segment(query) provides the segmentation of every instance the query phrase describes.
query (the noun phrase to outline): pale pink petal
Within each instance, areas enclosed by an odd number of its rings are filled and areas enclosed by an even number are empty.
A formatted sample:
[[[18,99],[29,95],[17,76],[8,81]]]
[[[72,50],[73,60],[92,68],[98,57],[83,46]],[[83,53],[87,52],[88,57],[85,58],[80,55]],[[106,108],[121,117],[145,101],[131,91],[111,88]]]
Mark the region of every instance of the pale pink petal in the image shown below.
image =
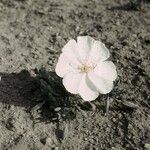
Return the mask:
[[[110,55],[109,51],[103,43],[99,41],[95,41],[89,54],[88,60],[89,64],[90,62],[94,62],[94,63],[98,61],[103,61],[109,58],[110,56]]]
[[[63,76],[70,72],[74,72],[74,73],[78,72],[77,67],[74,63],[71,63],[73,62],[69,59],[68,58],[64,53],[62,53],[59,58],[57,63],[55,69],[56,74],[61,77],[65,77]]]
[[[106,94],[110,92],[113,88],[113,82],[111,81],[106,80],[97,75],[93,72],[89,72],[91,73],[88,73],[88,77],[89,79],[94,85],[98,91],[102,94]]]
[[[72,39],[73,40],[71,40],[63,47],[62,51],[70,61],[71,62],[74,64],[79,65],[80,57],[78,52],[77,45],[76,41]]]
[[[77,42],[79,54],[81,59],[84,60],[86,59],[90,51],[95,40],[89,36],[81,36],[77,37]]]
[[[76,47],[77,49],[77,44],[75,40],[74,39],[70,39],[72,40],[69,40],[65,46],[63,47],[62,52],[67,52],[67,53],[71,51],[73,53],[77,51]]]
[[[105,61],[103,62],[99,62],[94,70],[95,74],[96,74],[100,77],[101,77],[106,80],[114,81],[117,77],[117,74],[116,67],[112,61]]]
[[[56,65],[55,71],[58,76],[62,77],[69,72],[71,68],[70,67],[69,63],[70,63],[66,56],[63,54],[61,54],[58,60],[58,63]]]
[[[67,91],[68,91],[73,94],[78,94],[78,91],[79,87],[82,77],[83,74],[75,73],[71,73],[73,72],[66,74],[63,79],[63,84]]]
[[[85,73],[82,77],[78,91],[79,95],[81,96],[83,100],[87,101],[91,101],[96,99],[99,95],[98,91],[94,90],[93,88],[93,84],[90,85],[90,82],[89,82],[87,77]]]

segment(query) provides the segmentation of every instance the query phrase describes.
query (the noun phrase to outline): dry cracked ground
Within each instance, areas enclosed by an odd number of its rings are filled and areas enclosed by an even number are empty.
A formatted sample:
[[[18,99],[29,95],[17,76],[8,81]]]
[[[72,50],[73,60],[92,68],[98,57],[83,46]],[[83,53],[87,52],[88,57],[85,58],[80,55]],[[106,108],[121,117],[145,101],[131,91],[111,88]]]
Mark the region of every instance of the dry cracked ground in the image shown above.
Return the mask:
[[[0,150],[142,150],[150,148],[150,59],[150,4],[149,0],[142,1],[141,7],[136,10],[127,7],[128,1],[118,0],[25,0],[0,0],[0,70],[1,74],[0,91]],[[77,37],[79,35],[89,35],[105,43],[110,50],[111,54],[111,60],[117,65],[118,78],[115,84],[114,90],[108,95],[101,95],[94,103],[98,109],[95,113],[78,105],[81,99],[73,95],[69,95],[69,99],[62,97],[57,98],[50,104],[51,110],[45,106],[40,109],[31,109],[39,103],[35,100],[40,94],[35,77],[34,69],[43,67],[48,71],[53,72],[60,53],[63,46],[69,39]],[[61,119],[62,112],[56,113],[57,121],[52,114],[53,108],[63,105],[64,110],[74,110],[74,116],[67,119]],[[105,103],[108,98],[111,101],[109,114],[105,116]],[[139,106],[136,109],[123,105],[124,101],[132,102],[133,106]],[[70,99],[73,101],[73,105],[64,105]],[[62,87],[57,90],[60,92],[64,90]]]

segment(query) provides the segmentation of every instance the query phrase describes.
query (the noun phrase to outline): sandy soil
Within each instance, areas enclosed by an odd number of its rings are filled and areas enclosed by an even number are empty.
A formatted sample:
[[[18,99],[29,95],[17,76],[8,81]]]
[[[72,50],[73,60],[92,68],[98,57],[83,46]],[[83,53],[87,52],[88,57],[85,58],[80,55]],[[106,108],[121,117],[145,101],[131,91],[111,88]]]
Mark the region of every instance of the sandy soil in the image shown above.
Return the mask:
[[[0,0],[0,70],[2,78],[0,85],[0,150],[95,150],[140,150],[147,149],[150,144],[150,56],[150,4],[148,0],[143,2],[141,9],[136,11],[125,9],[124,4],[129,1],[117,0],[24,0]],[[34,73],[34,69],[42,67],[49,71],[52,77],[56,76],[53,72],[60,53],[63,46],[69,39],[77,37],[79,35],[89,35],[99,40],[103,41],[110,50],[112,61],[116,64],[118,73],[118,78],[115,84],[115,89],[108,95],[101,95],[97,100],[93,102],[97,107],[97,111],[94,115],[92,111],[85,109],[79,105],[80,98],[72,95],[68,98],[60,96],[64,90],[62,86],[58,86],[55,90],[60,92],[59,96],[54,99],[47,107],[43,106],[41,110],[31,109],[38,103],[36,100],[41,97],[38,81]],[[133,110],[123,106],[122,102],[126,100],[139,106],[139,108]],[[109,115],[105,116],[105,102],[108,97],[111,101]],[[64,119],[62,117],[67,110],[71,117]],[[62,110],[57,114],[54,110],[54,108],[62,106]]]

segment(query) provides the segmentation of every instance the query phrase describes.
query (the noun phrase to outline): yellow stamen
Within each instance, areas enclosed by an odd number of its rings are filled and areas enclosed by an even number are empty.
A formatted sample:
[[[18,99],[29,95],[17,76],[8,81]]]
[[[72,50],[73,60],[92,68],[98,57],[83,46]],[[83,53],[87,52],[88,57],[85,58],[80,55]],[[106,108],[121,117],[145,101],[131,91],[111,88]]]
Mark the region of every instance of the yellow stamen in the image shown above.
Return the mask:
[[[78,67],[78,68],[81,74],[82,73],[86,73],[92,70],[93,68],[94,70],[93,66],[89,66],[84,64]]]

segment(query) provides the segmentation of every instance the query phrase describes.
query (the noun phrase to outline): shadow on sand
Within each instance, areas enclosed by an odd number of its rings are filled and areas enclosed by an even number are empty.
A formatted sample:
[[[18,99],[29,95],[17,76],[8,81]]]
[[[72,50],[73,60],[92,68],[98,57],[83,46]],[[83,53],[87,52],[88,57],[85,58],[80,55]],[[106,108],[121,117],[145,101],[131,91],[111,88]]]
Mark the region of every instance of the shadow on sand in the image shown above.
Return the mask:
[[[28,108],[34,106],[35,104],[36,103],[31,100],[34,92],[36,92],[38,85],[34,77],[31,77],[28,71],[24,70],[19,73],[13,73],[9,74],[5,73],[0,73],[1,78],[0,85],[0,102],[3,103],[10,105],[14,105],[16,106]]]
[[[45,70],[47,69],[42,68],[39,70],[35,70],[35,72],[34,76],[30,76],[32,75],[26,70],[23,70],[19,73],[13,73],[9,74],[5,73],[0,73],[1,78],[0,87],[0,102],[9,106],[12,105],[16,106],[23,107],[27,110],[26,111],[30,113],[34,120],[35,120],[34,114],[35,114],[41,117],[36,118],[36,122],[43,122],[47,123],[52,122],[58,122],[61,120],[71,120],[75,118],[76,116],[77,111],[91,111],[92,109],[90,104],[88,103],[83,102],[80,97],[74,96],[73,96],[67,92],[62,84],[62,82],[60,78],[54,73],[56,72],[49,72]],[[105,114],[106,107],[105,103],[107,98],[110,97],[115,97],[119,95],[122,95],[122,91],[117,90],[118,84],[117,82],[116,85],[113,91],[108,95],[104,95],[100,97],[95,101],[92,103],[97,106],[96,107],[98,111],[102,111],[103,114]],[[122,103],[116,101],[112,107],[111,103],[110,106],[109,110],[112,111],[119,111],[123,110],[124,107],[120,107],[120,103]],[[129,109],[125,109],[126,112]]]
[[[39,112],[41,117],[37,119],[41,122],[59,121],[57,120],[60,119],[65,119],[69,120],[74,118],[76,114],[74,113],[76,112],[71,99],[63,86],[60,78],[53,72],[47,72],[43,67],[40,71],[36,70],[35,72],[35,76],[31,76],[29,72],[26,70],[24,70],[19,73],[10,73],[12,74],[4,73],[0,73],[1,78],[0,87],[0,102],[9,106],[12,105],[26,108],[26,112],[27,111],[32,114],[32,112]],[[59,110],[55,111],[56,107]]]

